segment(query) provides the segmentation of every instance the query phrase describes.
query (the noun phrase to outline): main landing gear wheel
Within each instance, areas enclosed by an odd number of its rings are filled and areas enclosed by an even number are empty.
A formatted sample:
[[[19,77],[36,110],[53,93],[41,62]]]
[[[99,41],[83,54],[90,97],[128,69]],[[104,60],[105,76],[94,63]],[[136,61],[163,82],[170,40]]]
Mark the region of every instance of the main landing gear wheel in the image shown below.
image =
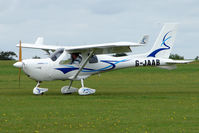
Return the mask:
[[[73,87],[67,86],[65,86],[61,88],[61,93],[64,94],[70,94],[74,93],[78,91],[78,89]]]
[[[33,94],[36,95],[42,95],[49,90],[46,88],[40,88],[40,83],[39,80],[36,86],[33,90]]]
[[[71,80],[69,86],[65,86],[61,88],[61,93],[64,94],[71,94],[77,92],[78,89],[73,87],[72,86],[73,80]]]
[[[78,94],[81,95],[90,95],[95,93],[97,91],[95,89],[87,88],[89,87],[84,87],[84,83],[83,79],[81,79],[81,83],[82,87],[78,90]]]
[[[81,83],[82,87],[78,90],[77,88],[72,87],[72,83],[73,81],[72,79],[69,85],[70,86],[65,86],[61,88],[61,93],[64,94],[71,94],[77,92],[78,92],[79,95],[90,95],[95,93],[97,91],[95,89],[87,88],[89,87],[84,87],[84,81],[85,80],[81,79]]]

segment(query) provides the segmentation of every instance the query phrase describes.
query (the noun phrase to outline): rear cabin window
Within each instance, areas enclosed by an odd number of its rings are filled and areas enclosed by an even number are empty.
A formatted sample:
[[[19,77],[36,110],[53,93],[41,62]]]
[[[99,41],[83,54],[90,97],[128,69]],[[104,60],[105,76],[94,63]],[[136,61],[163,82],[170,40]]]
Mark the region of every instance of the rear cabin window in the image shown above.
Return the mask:
[[[89,59],[89,63],[98,63],[98,59],[96,55],[94,55]]]

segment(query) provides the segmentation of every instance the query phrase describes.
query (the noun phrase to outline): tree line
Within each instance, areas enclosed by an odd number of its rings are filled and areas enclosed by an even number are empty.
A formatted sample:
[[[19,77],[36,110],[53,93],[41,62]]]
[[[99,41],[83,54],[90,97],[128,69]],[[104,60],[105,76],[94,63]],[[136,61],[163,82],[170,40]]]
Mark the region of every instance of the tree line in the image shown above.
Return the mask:
[[[11,51],[6,51],[8,52],[1,51],[0,54],[0,60],[15,60],[15,57],[17,57],[16,53]]]
[[[18,57],[16,53],[12,51],[1,51],[0,54],[0,60],[15,60],[17,59],[14,59]],[[38,56],[35,56],[31,58],[35,59],[40,59],[40,57]]]

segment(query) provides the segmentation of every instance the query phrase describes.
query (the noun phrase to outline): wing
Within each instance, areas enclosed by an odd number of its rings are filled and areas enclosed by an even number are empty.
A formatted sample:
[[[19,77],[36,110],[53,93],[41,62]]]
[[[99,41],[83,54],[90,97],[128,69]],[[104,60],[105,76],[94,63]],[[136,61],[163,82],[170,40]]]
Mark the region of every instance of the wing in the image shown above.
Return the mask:
[[[64,47],[66,51],[67,50],[70,53],[82,53],[91,51],[95,50],[95,54],[103,54],[118,53],[127,52],[131,52],[130,46],[131,47],[143,46],[143,44],[128,42],[116,42],[114,43],[110,43],[98,44],[90,45],[86,45],[82,46],[84,45],[69,47]]]
[[[39,37],[34,44],[28,43],[23,43],[20,45],[24,48],[30,48],[37,49],[41,49],[46,51],[51,50],[53,51],[59,49],[59,48],[63,48],[70,53],[82,53],[91,51],[95,50],[95,54],[103,54],[118,53],[127,52],[131,52],[130,46],[131,47],[136,47],[145,45],[141,43],[125,42],[119,42],[111,43],[95,44],[89,45],[71,46],[64,46],[48,45],[44,45],[43,42],[43,38]],[[20,44],[17,44],[17,48],[19,45]],[[43,43],[40,43],[41,42]]]

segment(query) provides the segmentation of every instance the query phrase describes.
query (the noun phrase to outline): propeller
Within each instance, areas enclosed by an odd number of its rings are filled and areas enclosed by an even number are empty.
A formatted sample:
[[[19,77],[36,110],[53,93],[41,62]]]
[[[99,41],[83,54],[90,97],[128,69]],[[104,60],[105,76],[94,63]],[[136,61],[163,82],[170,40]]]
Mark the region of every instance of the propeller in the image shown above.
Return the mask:
[[[19,68],[18,78],[19,80],[19,89],[20,87],[21,72],[21,68],[23,67],[22,58],[22,53],[21,40],[19,43],[19,56],[18,63],[17,61],[14,65],[13,63],[13,66]]]
[[[20,39],[19,46],[19,62],[22,62],[22,50],[21,45],[21,41]],[[21,75],[21,68],[19,68],[19,72],[18,76],[19,80],[19,87],[20,89],[20,85]]]

